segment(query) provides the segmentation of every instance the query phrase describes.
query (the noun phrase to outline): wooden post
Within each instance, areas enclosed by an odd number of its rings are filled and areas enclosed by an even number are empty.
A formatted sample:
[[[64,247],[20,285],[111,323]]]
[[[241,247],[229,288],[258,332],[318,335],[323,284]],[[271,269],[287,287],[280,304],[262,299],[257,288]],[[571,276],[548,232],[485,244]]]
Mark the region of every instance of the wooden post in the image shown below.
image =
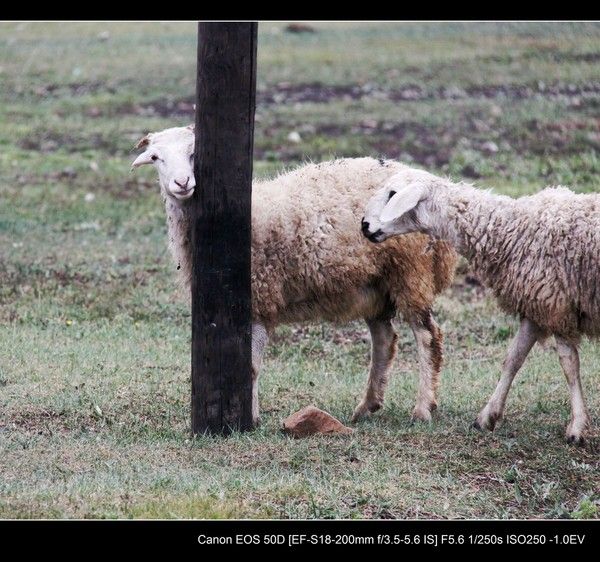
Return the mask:
[[[251,191],[256,80],[257,23],[199,23],[197,64],[195,174],[197,187],[191,203],[191,238],[193,262],[191,289],[192,293],[192,435],[207,433],[227,434],[234,430],[252,429],[251,319]]]

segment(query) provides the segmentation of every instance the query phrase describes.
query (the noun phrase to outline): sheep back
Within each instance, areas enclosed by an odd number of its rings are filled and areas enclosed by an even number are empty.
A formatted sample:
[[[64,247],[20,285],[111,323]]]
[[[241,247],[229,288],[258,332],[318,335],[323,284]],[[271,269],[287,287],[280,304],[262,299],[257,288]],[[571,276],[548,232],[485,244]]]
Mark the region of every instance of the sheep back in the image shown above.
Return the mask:
[[[520,198],[510,204],[496,207],[489,225],[490,233],[481,237],[478,252],[474,253],[472,263],[487,285],[492,288],[501,306],[506,312],[528,318],[549,332],[577,340],[578,334],[600,335],[600,293],[597,289],[600,270],[600,197],[595,194],[576,194],[563,187],[546,189],[534,195]]]
[[[305,165],[268,181],[255,182],[253,186],[252,225],[252,290],[254,315],[269,323],[322,319],[334,321],[342,321],[362,317],[375,317],[393,308],[405,315],[413,315],[430,308],[436,295],[450,284],[453,278],[457,255],[447,242],[433,241],[426,235],[416,234],[390,239],[378,246],[371,243],[361,234],[360,225],[365,201],[393,174],[406,167],[398,162],[368,158],[352,158]]]

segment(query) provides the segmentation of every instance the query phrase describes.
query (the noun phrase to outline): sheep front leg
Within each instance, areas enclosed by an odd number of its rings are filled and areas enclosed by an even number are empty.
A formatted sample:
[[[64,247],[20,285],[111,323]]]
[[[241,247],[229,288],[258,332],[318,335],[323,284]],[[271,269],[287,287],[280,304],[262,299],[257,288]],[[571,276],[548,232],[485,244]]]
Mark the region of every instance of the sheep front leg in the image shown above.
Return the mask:
[[[566,437],[568,442],[580,445],[584,444],[585,439],[584,434],[589,424],[589,417],[583,396],[582,385],[581,387],[579,356],[576,344],[561,337],[555,335],[559,360],[567,381],[569,388],[572,413],[571,418],[566,430]]]
[[[443,356],[442,342],[443,338],[441,330],[435,321],[430,310],[427,310],[408,320],[416,341],[419,364],[419,383],[416,404],[412,414],[413,421],[431,421],[431,412],[437,408],[437,395]]]
[[[258,393],[258,381],[263,357],[264,349],[268,340],[268,333],[266,328],[261,322],[253,322],[252,327],[252,416],[254,427],[260,423],[260,417]]]
[[[389,371],[396,353],[397,336],[394,332],[390,318],[367,320],[371,336],[371,363],[367,386],[364,396],[360,403],[356,408],[352,417],[352,422],[356,422],[361,418],[380,409],[383,405],[385,391],[389,380]]]
[[[532,347],[543,334],[542,330],[533,322],[526,318],[521,321],[518,332],[511,344],[503,364],[502,375],[492,396],[485,407],[481,411],[473,425],[478,429],[487,429],[492,431],[503,415],[506,400],[512,381],[523,364]]]

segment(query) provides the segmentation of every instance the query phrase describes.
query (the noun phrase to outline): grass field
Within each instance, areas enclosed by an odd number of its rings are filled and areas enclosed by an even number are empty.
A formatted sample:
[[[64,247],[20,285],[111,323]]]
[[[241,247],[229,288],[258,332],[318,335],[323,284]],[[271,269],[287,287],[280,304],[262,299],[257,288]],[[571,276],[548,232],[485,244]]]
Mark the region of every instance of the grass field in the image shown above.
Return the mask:
[[[416,354],[410,330],[398,321],[400,351],[383,411],[357,426],[352,437],[291,440],[279,432],[282,418],[311,402],[347,422],[364,386],[370,344],[364,324],[281,327],[268,351],[260,386],[263,425],[256,431],[227,438],[189,439],[189,368],[190,310],[177,289],[166,243],[164,215],[153,170],[129,171],[135,141],[148,131],[193,122],[196,26],[191,23],[0,23],[0,517],[392,518],[600,518],[600,348],[584,341],[582,348],[583,381],[595,428],[585,448],[568,446],[562,436],[570,413],[566,384],[554,353],[536,348],[512,388],[504,423],[492,434],[475,432],[469,426],[495,386],[504,352],[516,325],[467,274],[463,263],[454,286],[437,301],[434,312],[444,331],[446,356],[439,409],[431,425],[410,425],[410,412],[416,391]],[[344,23],[314,24],[315,33],[291,34],[280,23],[259,25],[258,93],[254,173],[264,176],[307,159],[370,155],[391,157],[513,195],[535,192],[545,185],[563,183],[578,191],[600,191],[600,24],[440,24]],[[295,130],[301,142],[287,139]]]

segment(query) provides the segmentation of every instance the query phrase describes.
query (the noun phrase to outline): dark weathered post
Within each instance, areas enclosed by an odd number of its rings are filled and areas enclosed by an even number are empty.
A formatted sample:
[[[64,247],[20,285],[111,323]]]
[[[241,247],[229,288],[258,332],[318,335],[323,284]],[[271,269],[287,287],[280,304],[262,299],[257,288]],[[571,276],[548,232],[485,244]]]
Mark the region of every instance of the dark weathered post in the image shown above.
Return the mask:
[[[191,289],[192,293],[192,431],[194,435],[205,432],[226,434],[234,430],[252,429],[251,330],[250,255],[251,233],[251,188],[256,79],[257,23],[199,23],[197,68],[195,174],[197,187],[191,203],[192,220],[191,233],[193,264]]]

